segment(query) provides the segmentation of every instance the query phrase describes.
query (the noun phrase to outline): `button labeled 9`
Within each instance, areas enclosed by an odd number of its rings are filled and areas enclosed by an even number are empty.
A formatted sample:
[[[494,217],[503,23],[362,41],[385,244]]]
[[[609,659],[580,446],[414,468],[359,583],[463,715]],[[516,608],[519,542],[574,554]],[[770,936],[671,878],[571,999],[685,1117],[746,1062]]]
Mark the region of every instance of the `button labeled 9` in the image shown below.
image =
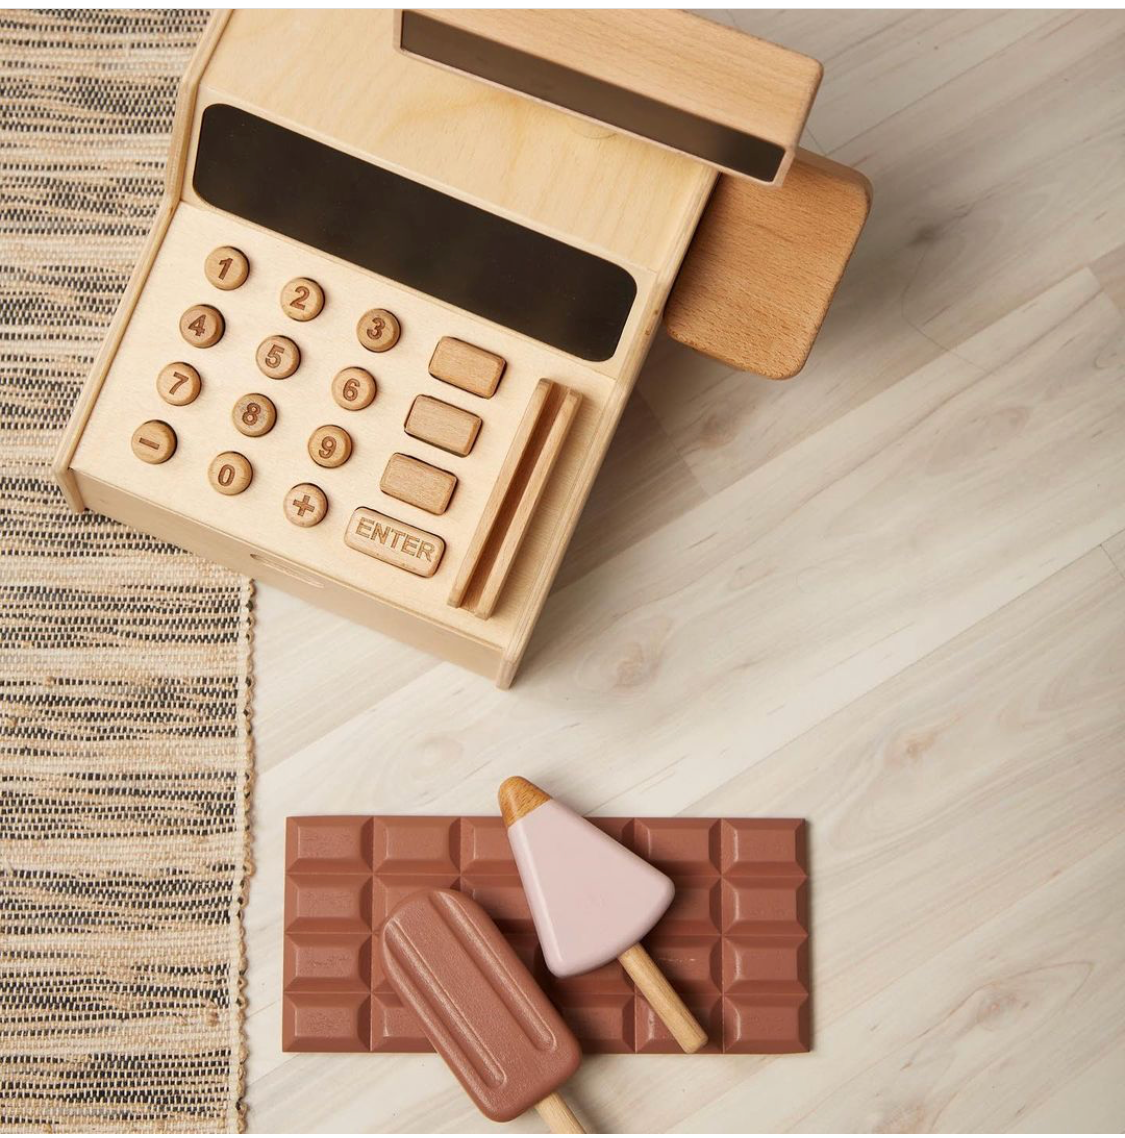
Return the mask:
[[[313,461],[324,468],[334,468],[340,466],[349,459],[352,449],[352,441],[348,432],[342,428],[334,425],[325,425],[316,429],[309,439],[308,452]]]

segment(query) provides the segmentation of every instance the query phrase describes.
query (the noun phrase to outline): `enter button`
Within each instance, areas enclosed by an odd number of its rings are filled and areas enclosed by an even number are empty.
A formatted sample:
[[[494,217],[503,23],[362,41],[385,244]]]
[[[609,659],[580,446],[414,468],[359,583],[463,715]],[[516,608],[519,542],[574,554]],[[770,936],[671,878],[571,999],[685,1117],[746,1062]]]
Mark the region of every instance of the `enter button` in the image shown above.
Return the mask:
[[[374,558],[423,577],[430,577],[436,572],[445,549],[445,542],[439,537],[365,507],[359,507],[351,514],[344,540],[349,547]]]

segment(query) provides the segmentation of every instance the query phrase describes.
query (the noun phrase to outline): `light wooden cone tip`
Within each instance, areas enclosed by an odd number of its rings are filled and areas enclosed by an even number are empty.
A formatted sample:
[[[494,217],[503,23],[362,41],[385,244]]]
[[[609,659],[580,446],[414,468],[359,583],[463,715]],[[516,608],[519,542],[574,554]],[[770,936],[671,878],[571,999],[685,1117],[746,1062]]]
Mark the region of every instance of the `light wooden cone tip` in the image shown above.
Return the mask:
[[[498,791],[498,799],[505,825],[509,827],[532,811],[550,800],[550,796],[538,787],[522,777],[514,776],[507,779],[502,783]]]

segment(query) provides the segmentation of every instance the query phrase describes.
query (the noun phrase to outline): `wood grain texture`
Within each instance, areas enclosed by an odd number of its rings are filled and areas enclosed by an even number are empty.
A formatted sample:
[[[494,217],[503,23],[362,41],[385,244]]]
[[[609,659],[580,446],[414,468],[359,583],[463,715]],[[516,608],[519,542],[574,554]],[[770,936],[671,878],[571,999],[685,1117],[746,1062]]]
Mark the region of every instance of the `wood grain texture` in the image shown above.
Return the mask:
[[[440,1085],[433,1062],[416,1056],[283,1055],[280,1050],[281,898],[284,816],[309,811],[494,812],[497,785],[516,769],[583,811],[808,817],[815,1015],[812,1054],[778,1057],[606,1056],[582,1068],[568,1089],[590,1131],[1119,1130],[1124,1113],[1125,997],[1120,914],[1125,901],[1125,334],[1112,255],[1125,231],[1125,156],[1120,145],[1125,19],[1118,13],[1026,12],[734,12],[746,29],[826,60],[826,78],[804,142],[871,176],[877,203],[804,374],[792,384],[760,383],[665,339],[657,343],[577,530],[516,688],[510,694],[264,587],[256,641],[257,865],[249,906],[249,1125],[253,1130],[488,1130],[457,1088]]]
[[[654,334],[659,311],[714,180],[713,172],[620,139],[610,146],[545,108],[531,111],[512,94],[481,95],[479,87],[413,65],[393,51],[388,12],[241,12],[217,18],[182,93],[168,183],[170,198],[145,255],[144,274],[128,292],[61,445],[55,470],[72,505],[89,507],[360,620],[510,686],[571,533]],[[635,298],[612,356],[586,365],[383,280],[373,289],[371,275],[222,213],[203,203],[184,174],[191,165],[203,111],[220,100],[245,107],[454,193],[620,262],[636,282]],[[299,535],[260,500],[278,501],[298,476],[277,445],[293,446],[293,430],[302,430],[305,454],[318,388],[304,379],[315,369],[355,367],[355,341],[378,356],[379,382],[394,372],[417,375],[418,353],[430,354],[443,333],[465,344],[489,344],[508,363],[510,379],[491,399],[488,436],[474,451],[470,478],[456,471],[460,489],[441,538],[455,544],[472,534],[530,386],[543,374],[558,377],[586,401],[550,484],[541,481],[551,462],[536,468],[524,506],[540,505],[533,517],[517,508],[476,611],[453,611],[443,603],[449,583],[382,571],[349,556],[336,523]],[[278,426],[253,454],[254,485],[222,512],[200,494],[194,471],[214,457],[215,403],[203,390],[172,472],[144,481],[122,461],[115,423],[132,419],[139,404],[135,382],[167,363],[163,310],[180,312],[197,297],[181,294],[210,249],[229,244],[244,252],[253,270],[243,287],[221,294],[230,329],[214,312],[197,313],[186,332],[209,343],[208,360],[217,372],[243,362],[247,336],[273,332],[259,353],[259,368],[278,384]],[[389,450],[385,430],[369,434],[326,492],[341,519],[371,497]],[[282,282],[308,274],[326,290],[326,308],[314,323],[290,328],[293,338],[276,335],[276,311]],[[366,425],[389,413],[388,429],[398,431],[415,388],[392,382]],[[564,435],[579,397],[567,397],[551,437]],[[356,381],[356,409],[373,395],[370,384]],[[356,320],[364,305],[373,290],[381,305]],[[335,396],[339,405],[353,390],[345,378]],[[349,323],[351,350],[339,332]],[[494,617],[482,632],[480,616]]]
[[[456,577],[449,599],[450,606],[467,608],[485,621],[493,614],[539,506],[549,478],[558,461],[582,398],[580,392],[544,378],[537,384]]]
[[[435,515],[443,514],[448,507],[457,484],[457,476],[411,456],[396,452],[388,460],[380,482],[380,489],[387,495]]]
[[[788,156],[777,176],[783,178],[822,78],[822,65],[815,59],[679,10],[458,10],[417,10],[429,20],[565,70],[549,84],[553,98],[544,100],[621,131],[629,124],[609,111],[599,114],[582,111],[566,98],[565,72],[576,74],[703,119],[778,145]],[[643,133],[648,140],[662,142],[658,123],[648,123],[656,129]],[[479,62],[488,54],[481,48],[470,53]],[[488,75],[486,70],[476,69],[473,75]],[[510,87],[528,93],[527,86]]]
[[[729,366],[773,379],[789,379],[804,367],[868,215],[871,201],[871,184],[856,170],[803,151],[795,161],[783,186],[764,188],[744,180],[724,176],[717,183],[665,307],[664,324],[672,338]]]
[[[473,201],[486,202],[549,233],[564,234],[613,258],[658,272],[679,255],[684,202],[708,194],[715,171],[689,159],[409,57],[393,49],[394,13],[390,10],[239,10],[233,13],[217,47],[200,94],[200,106],[216,99],[251,108],[262,107],[278,122],[303,124],[313,135],[352,152],[378,154],[386,165],[416,173],[420,179]]]
[[[550,801],[550,796],[539,787],[520,776],[510,776],[500,785],[497,795],[500,810],[506,826],[510,826],[538,807]]]
[[[413,402],[404,425],[404,431],[410,436],[457,455],[464,457],[470,453],[482,425],[480,416],[429,396],[420,395]]]
[[[641,944],[635,944],[617,958],[642,995],[685,1053],[694,1054],[707,1043],[707,1034],[686,1006],[681,998]]]
[[[535,1108],[551,1133],[586,1133],[581,1123],[561,1094],[555,1092],[539,1102]]]
[[[435,378],[460,388],[465,391],[486,399],[494,395],[506,367],[506,361],[496,354],[451,337],[443,337],[438,343],[429,364],[429,374]]]

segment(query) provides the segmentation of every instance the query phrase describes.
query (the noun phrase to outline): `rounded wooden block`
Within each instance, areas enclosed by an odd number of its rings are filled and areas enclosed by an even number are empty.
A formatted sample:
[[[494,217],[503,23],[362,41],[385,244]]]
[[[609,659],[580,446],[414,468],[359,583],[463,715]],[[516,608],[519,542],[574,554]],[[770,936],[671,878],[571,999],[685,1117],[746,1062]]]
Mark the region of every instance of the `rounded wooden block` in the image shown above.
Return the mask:
[[[328,508],[327,497],[321,489],[314,484],[302,483],[291,488],[286,494],[283,507],[286,518],[293,524],[303,528],[308,528],[317,525],[326,515]]]
[[[308,452],[313,461],[322,467],[333,468],[340,466],[349,459],[352,449],[352,440],[348,432],[339,426],[325,425],[316,429],[309,439]]]
[[[150,464],[159,464],[168,460],[175,452],[177,444],[177,436],[171,426],[161,420],[150,420],[140,425],[134,432],[131,439],[131,447],[134,454],[143,461]]]
[[[357,367],[348,367],[339,372],[333,380],[331,389],[334,400],[341,408],[354,411],[366,408],[374,401],[377,391],[376,380],[367,370]]]
[[[387,310],[376,308],[365,312],[357,324],[357,337],[361,345],[369,351],[382,352],[389,350],[397,343],[401,333],[401,327],[397,318]]]
[[[240,250],[231,246],[222,246],[213,250],[205,260],[204,270],[207,280],[214,286],[225,291],[237,289],[247,280],[249,273],[249,261]]]
[[[271,336],[262,341],[256,352],[256,361],[259,368],[268,378],[282,380],[294,374],[300,363],[300,350],[292,340],[284,336]]]
[[[212,461],[208,470],[208,478],[214,489],[225,495],[236,495],[242,493],[250,484],[253,478],[253,468],[249,460],[237,452],[228,452],[217,455]]]
[[[180,318],[179,326],[182,337],[190,345],[201,348],[208,348],[219,342],[224,333],[225,325],[222,314],[211,305],[196,304],[188,308]]]
[[[307,277],[296,277],[283,286],[280,297],[281,308],[286,315],[292,319],[303,322],[314,319],[323,309],[325,298],[323,290],[317,282]]]
[[[189,364],[182,362],[167,364],[158,374],[156,385],[160,397],[168,404],[179,407],[192,403],[200,394],[202,383],[199,372]]]
[[[268,433],[276,423],[277,414],[275,405],[269,398],[259,393],[249,393],[240,398],[232,408],[232,420],[237,430],[248,437],[259,437]]]

